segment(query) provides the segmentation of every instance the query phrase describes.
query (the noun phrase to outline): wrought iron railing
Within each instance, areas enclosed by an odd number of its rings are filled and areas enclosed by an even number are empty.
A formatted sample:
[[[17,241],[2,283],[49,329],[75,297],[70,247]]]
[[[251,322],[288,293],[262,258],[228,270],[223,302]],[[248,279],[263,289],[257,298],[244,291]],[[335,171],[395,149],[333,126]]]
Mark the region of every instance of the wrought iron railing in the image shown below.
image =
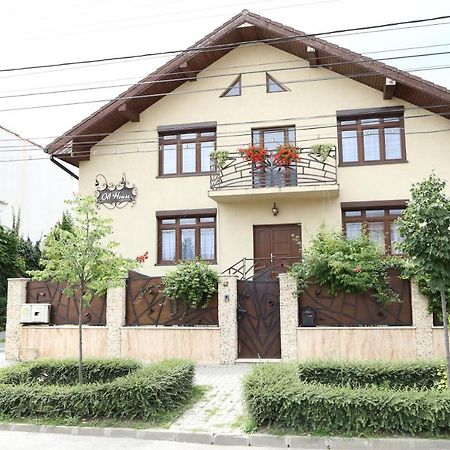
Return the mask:
[[[275,164],[273,151],[262,167],[244,160],[239,152],[230,152],[229,157],[223,167],[219,167],[214,159],[211,160],[211,167],[210,186],[211,190],[277,187],[333,184],[337,184],[336,165],[336,150],[332,149],[325,159],[309,150],[301,150],[299,161],[286,167],[281,167]]]
[[[284,272],[294,263],[299,261],[299,257],[276,257],[274,256],[270,258],[243,258],[222,272],[222,275],[230,275],[237,276],[238,278],[243,280],[270,277],[275,277],[280,273]]]

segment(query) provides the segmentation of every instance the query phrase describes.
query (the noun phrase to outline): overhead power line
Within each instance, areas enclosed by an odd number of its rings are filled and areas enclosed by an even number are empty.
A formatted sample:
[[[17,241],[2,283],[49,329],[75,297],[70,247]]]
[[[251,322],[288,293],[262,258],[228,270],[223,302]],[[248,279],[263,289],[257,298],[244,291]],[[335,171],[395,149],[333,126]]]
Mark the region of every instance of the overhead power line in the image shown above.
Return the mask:
[[[74,65],[87,64],[128,59],[134,59],[151,56],[155,56],[177,54],[185,52],[199,53],[204,52],[209,52],[235,48],[238,46],[246,44],[275,43],[285,42],[300,38],[314,37],[349,32],[371,30],[396,26],[410,24],[417,24],[434,21],[449,19],[450,15],[446,15],[429,18],[395,22],[388,23],[370,26],[349,28],[309,34],[301,34],[297,33],[291,36],[248,41],[243,41],[238,43],[224,44],[202,47],[192,47],[187,49],[163,51],[132,55],[85,60],[71,61],[59,63],[27,66],[0,69],[0,73],[46,68],[61,67]]]
[[[58,90],[8,95],[0,96],[0,99],[20,98],[27,97],[45,95],[51,95],[63,93],[79,92],[124,87],[129,87],[129,84],[118,84],[120,85],[99,86],[71,89]],[[295,66],[255,70],[249,71],[202,76],[201,79],[221,78],[226,77],[251,74],[263,73],[267,71],[274,72],[294,70],[309,69],[310,65]],[[197,74],[203,70],[196,70],[194,71],[189,71],[189,76],[185,76],[180,78],[160,79],[136,82],[132,85],[149,85],[163,83],[183,81],[193,81],[197,79]],[[450,54],[450,51],[427,53],[395,56],[377,59],[369,59],[365,62],[382,61],[390,61],[394,60],[446,55]],[[341,62],[327,63],[321,63],[316,66],[321,68],[334,67],[351,63],[357,63],[362,61],[359,59],[357,60],[350,60]],[[170,72],[170,75],[176,75],[184,72]],[[265,63],[266,66],[271,63]],[[329,59],[332,57],[325,57]]]
[[[197,90],[177,92],[171,91],[152,94],[132,95],[116,97],[115,98],[90,100],[70,102],[58,103],[32,106],[16,107],[0,109],[0,112],[7,112],[27,110],[44,109],[55,107],[72,106],[86,104],[104,103],[111,102],[115,100],[127,100],[158,97],[177,95],[185,95],[198,93],[215,92],[222,92],[230,86],[223,86],[217,88],[199,89]],[[311,79],[293,80],[283,81],[284,85],[300,83],[304,83],[337,80],[344,80],[348,78],[360,78],[372,76],[377,72],[361,72],[357,73],[335,76],[324,77]],[[449,69],[449,65],[443,66],[436,66],[407,69],[405,70],[410,72],[432,70]],[[267,83],[253,83],[255,84],[242,85],[241,89],[265,86]]]
[[[129,135],[136,135],[144,133],[158,133],[158,128],[145,129],[117,132],[113,133],[120,139],[120,135],[126,135],[126,140],[110,140],[103,143],[97,140],[85,141],[76,144],[78,148],[89,147],[95,144],[98,147],[103,147],[129,145],[134,145],[142,143],[159,143],[159,138],[154,139],[142,138],[137,137],[134,141],[133,136],[129,137]],[[226,126],[249,125],[253,128],[267,125],[269,123],[273,124],[277,122],[297,122],[303,120],[314,120],[331,118],[336,119],[336,114],[325,114],[327,115],[284,117],[273,120],[271,119],[262,119],[255,121],[226,122],[217,124],[217,128],[222,128]],[[332,123],[325,123],[321,122],[309,123],[305,125],[295,125],[296,130],[304,137],[304,131],[318,131],[337,127],[336,120]],[[249,129],[216,132],[216,138],[225,138],[249,136]],[[0,145],[0,152],[29,151],[42,151],[43,147],[31,149],[29,146],[24,147],[16,146]],[[436,117],[434,113],[428,113],[424,114],[417,114],[404,117],[405,120]],[[110,133],[100,133],[96,134],[84,134],[73,136],[78,138],[95,137],[102,136],[106,137]],[[398,112],[421,109],[424,107],[414,107],[398,108]],[[23,141],[24,139],[14,138],[12,139],[4,139],[5,142]],[[438,107],[443,105],[429,105],[426,107]],[[44,139],[42,138],[29,138],[31,140]],[[443,115],[450,116],[450,112]],[[65,136],[70,139],[72,136]],[[46,137],[47,140],[52,137]]]
[[[95,153],[95,156],[107,156],[136,154],[151,153],[155,153],[160,151],[159,147],[154,149],[142,150],[139,149],[135,150],[129,150],[121,152],[120,151],[104,152]],[[32,161],[49,160],[51,156],[44,156],[35,158],[31,157],[25,158],[0,159],[0,163],[8,163]],[[444,128],[435,130],[421,131],[405,132],[405,135],[415,135],[432,134],[446,132],[450,131],[450,128]],[[336,139],[336,136],[325,136],[327,137],[322,137],[310,139],[301,139],[296,142],[309,142],[313,140],[327,140]],[[77,155],[58,155],[71,159],[76,159],[83,155],[87,156],[89,154],[86,150],[85,152],[81,152]],[[235,147],[241,145],[245,145],[249,143],[247,142],[239,144],[219,145],[215,148],[226,148],[231,146]],[[311,147],[302,147],[303,150],[307,150]]]

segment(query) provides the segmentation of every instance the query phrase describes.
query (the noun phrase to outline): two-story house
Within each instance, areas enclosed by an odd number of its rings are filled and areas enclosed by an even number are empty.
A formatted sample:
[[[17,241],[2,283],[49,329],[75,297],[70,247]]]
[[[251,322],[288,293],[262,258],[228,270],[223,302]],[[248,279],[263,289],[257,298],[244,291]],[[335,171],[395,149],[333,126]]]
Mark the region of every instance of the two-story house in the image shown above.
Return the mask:
[[[394,221],[404,209],[412,184],[434,172],[446,180],[450,173],[449,131],[450,93],[447,89],[382,63],[244,10],[48,145],[46,152],[79,168],[80,194],[97,195],[101,213],[113,220],[114,237],[124,255],[133,258],[148,251],[148,258],[140,270],[148,277],[161,277],[179,261],[198,257],[210,262],[219,272],[243,274],[272,263],[278,270],[299,258],[298,237],[304,249],[322,224],[331,229],[343,229],[349,238],[366,231],[385,253],[395,253],[399,238]],[[426,308],[426,301],[406,286],[408,301],[387,311],[367,300],[362,309],[373,316],[361,320],[355,311],[358,300],[341,301],[338,312],[344,314],[344,323],[316,319],[341,328],[304,328],[295,296],[284,286],[274,297],[260,296],[265,304],[252,316],[249,312],[257,302],[248,286],[236,289],[231,279],[219,285],[219,311],[211,321],[176,316],[186,327],[154,327],[176,323],[169,310],[161,321],[159,311],[166,308],[157,291],[140,279],[135,289],[108,297],[107,303],[116,317],[106,329],[90,327],[91,356],[126,356],[152,360],[170,356],[185,357],[204,362],[233,362],[238,358],[292,358],[319,357],[412,359],[442,355],[441,339]],[[65,330],[24,328],[21,347],[33,347],[42,356],[69,356],[46,347]],[[274,154],[283,143],[301,147],[300,159],[287,166],[278,164]],[[265,164],[252,164],[238,151],[248,144],[266,149]],[[50,301],[44,296],[34,295],[30,301]],[[340,303],[329,296],[323,301],[328,305]],[[212,151],[221,153],[221,158],[211,158]],[[331,317],[323,308],[318,316]],[[330,144],[318,149],[317,144]]]

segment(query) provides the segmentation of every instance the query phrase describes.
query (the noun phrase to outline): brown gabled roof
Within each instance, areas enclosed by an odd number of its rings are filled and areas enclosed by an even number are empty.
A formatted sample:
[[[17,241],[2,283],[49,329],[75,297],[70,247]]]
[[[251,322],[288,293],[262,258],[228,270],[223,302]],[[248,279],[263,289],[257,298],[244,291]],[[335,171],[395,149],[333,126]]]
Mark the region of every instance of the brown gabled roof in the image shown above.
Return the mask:
[[[248,11],[243,11],[181,53],[82,121],[47,146],[46,151],[77,166],[79,160],[89,159],[87,150],[130,120],[137,120],[138,115],[173,90],[222,57],[242,42],[261,41],[304,59],[308,59],[307,47],[315,49],[315,57],[318,65],[325,64],[326,68],[345,76],[350,76],[357,81],[383,92],[386,78],[396,81],[395,96],[448,118],[450,111],[450,90],[393,67],[325,41]],[[207,51],[200,51],[206,47],[213,47]]]

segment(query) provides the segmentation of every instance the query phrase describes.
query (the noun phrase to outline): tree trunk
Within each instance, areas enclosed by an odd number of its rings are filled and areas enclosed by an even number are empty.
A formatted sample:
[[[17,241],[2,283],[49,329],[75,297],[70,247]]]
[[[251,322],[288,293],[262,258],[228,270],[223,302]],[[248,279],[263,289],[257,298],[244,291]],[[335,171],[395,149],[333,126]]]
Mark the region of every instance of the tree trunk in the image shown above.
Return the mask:
[[[447,377],[447,381],[448,389],[450,389],[450,350],[448,330],[448,318],[447,307],[444,288],[441,288],[440,290],[443,319],[444,338],[446,355]]]
[[[79,336],[79,356],[78,375],[79,385],[83,384],[83,360],[82,337],[82,316],[83,294],[83,289],[81,289],[80,297],[79,302],[78,326]]]

